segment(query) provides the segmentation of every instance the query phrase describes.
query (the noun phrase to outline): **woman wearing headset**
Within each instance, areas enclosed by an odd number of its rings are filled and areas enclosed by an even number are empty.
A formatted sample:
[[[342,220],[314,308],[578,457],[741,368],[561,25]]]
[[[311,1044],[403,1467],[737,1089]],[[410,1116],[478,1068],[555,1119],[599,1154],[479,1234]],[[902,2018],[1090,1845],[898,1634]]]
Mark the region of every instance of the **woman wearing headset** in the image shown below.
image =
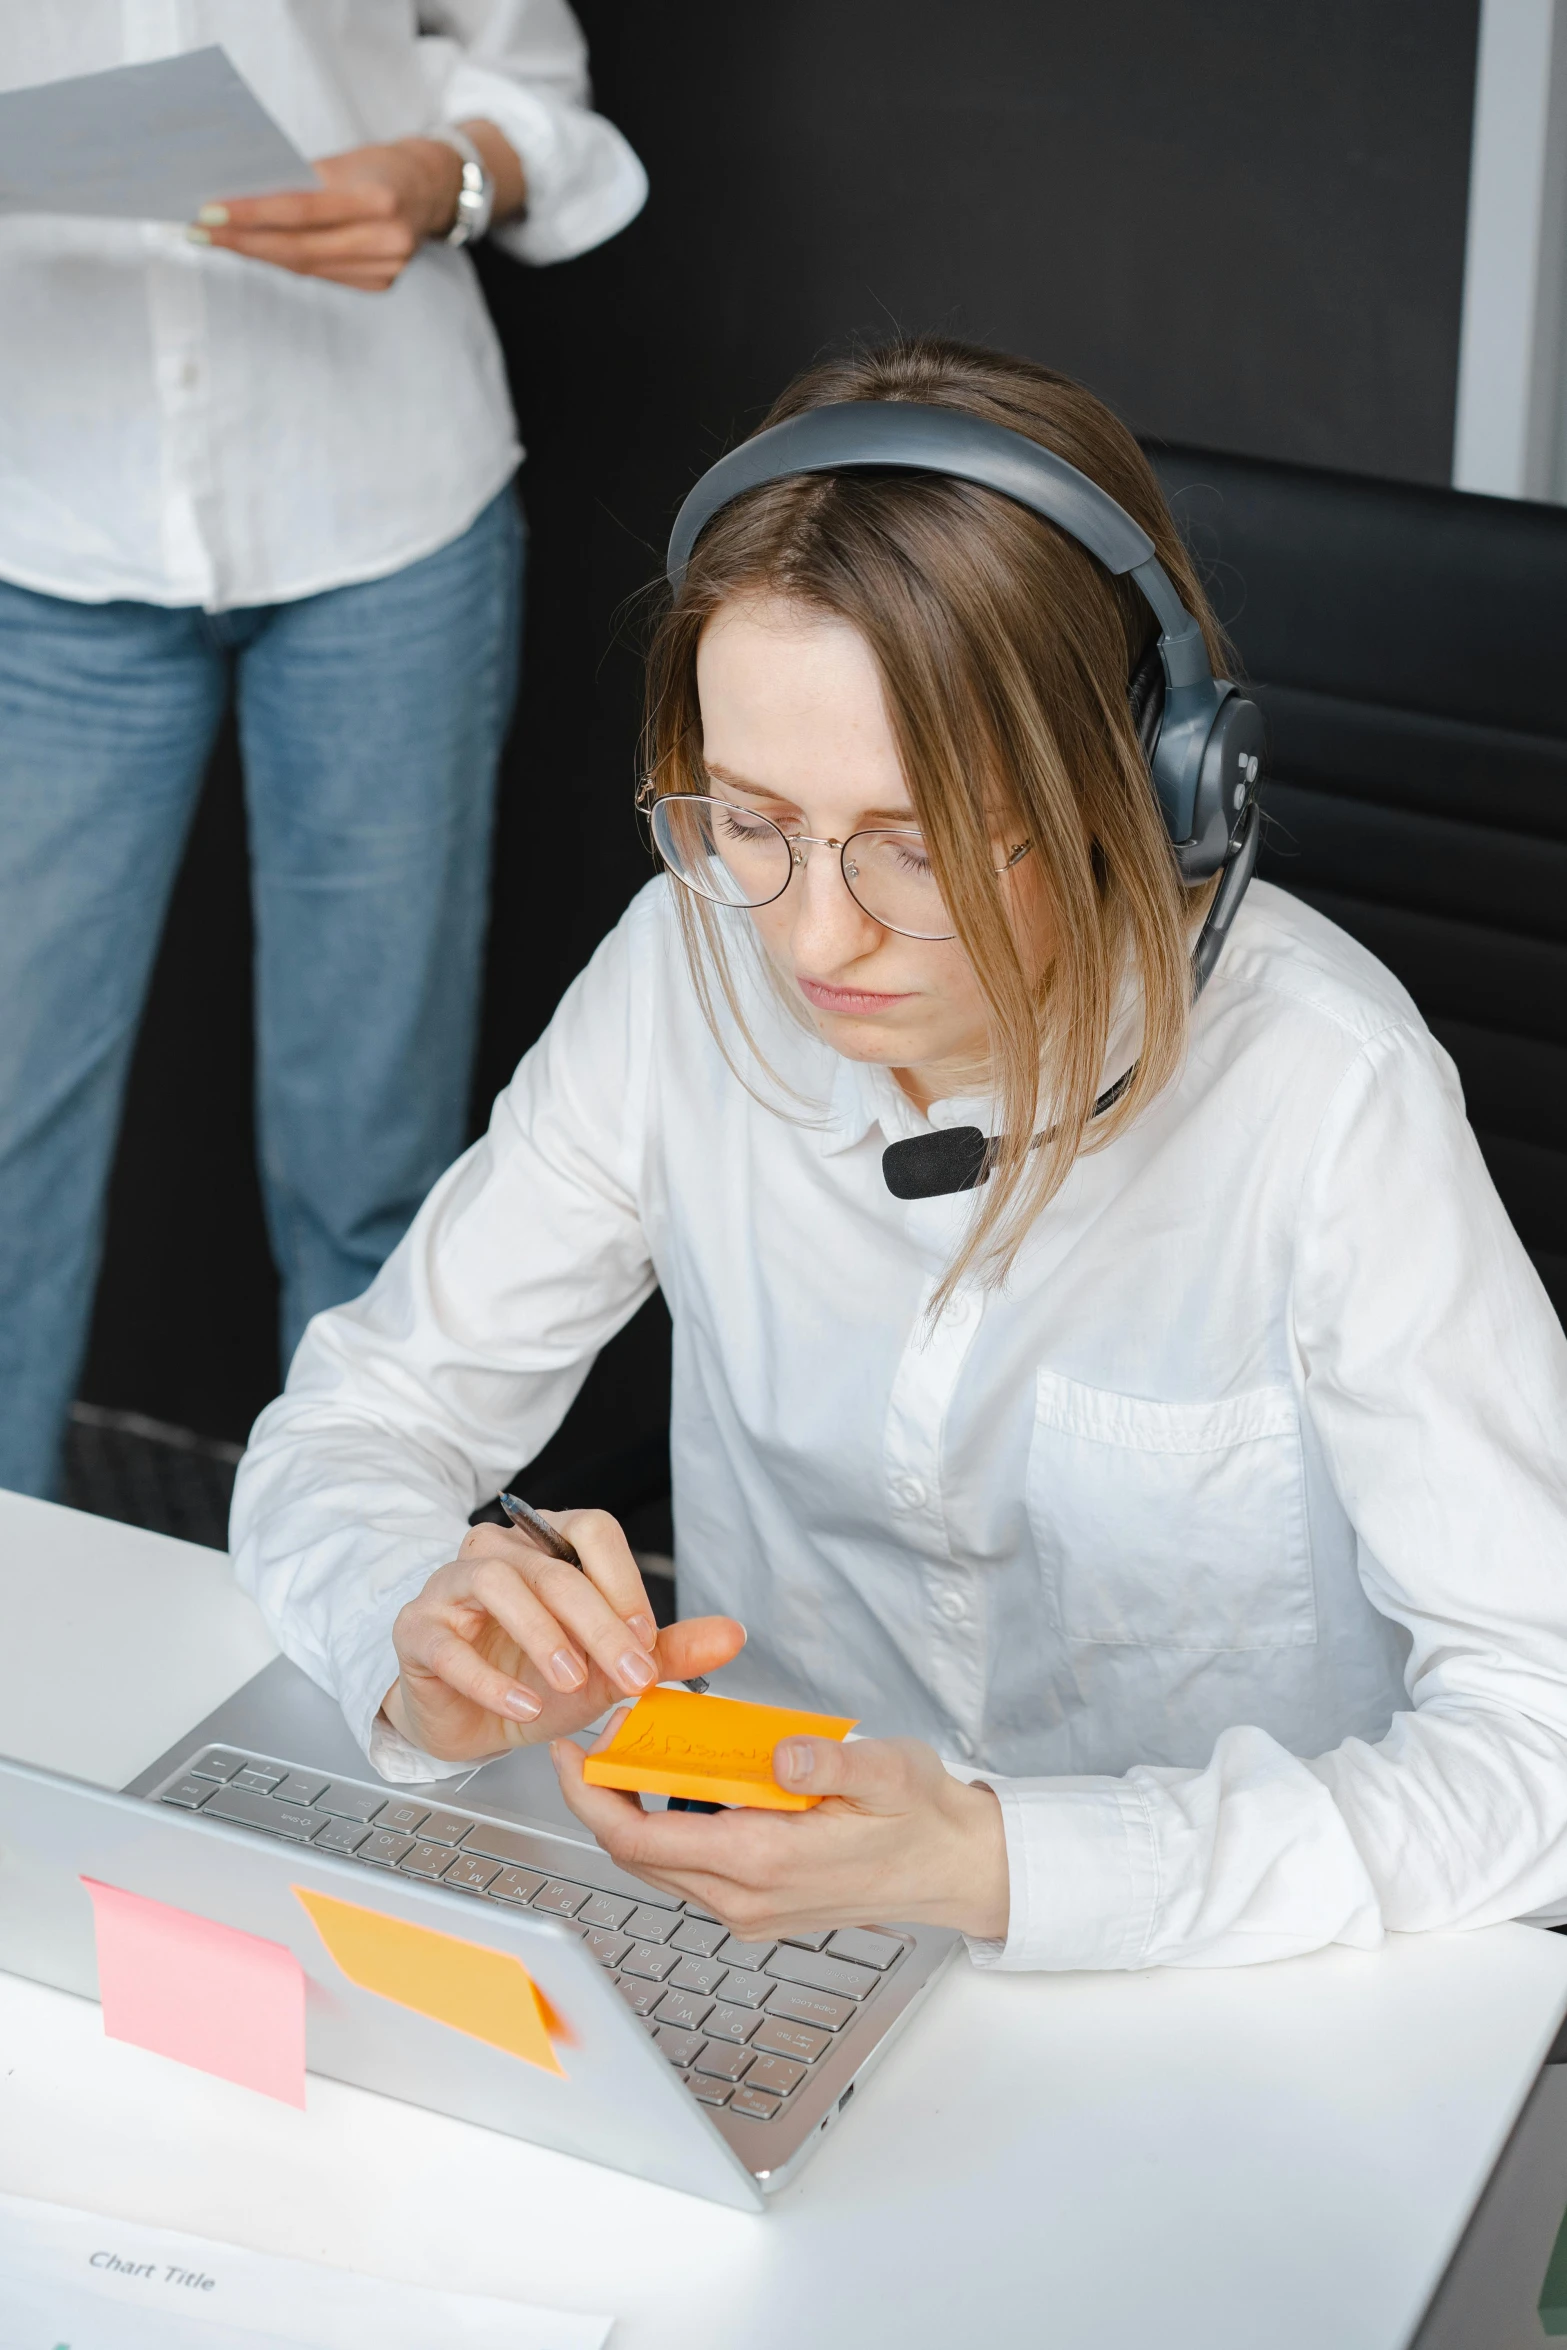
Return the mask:
[[[1450,1066],[1393,978],[1325,919],[1261,884],[1207,925],[1235,807],[1201,771],[1218,852],[1184,851],[1180,726],[1222,645],[1152,475],[1130,435],[1085,391],[1024,361],[926,343],[822,367],[791,388],[770,423],[853,402],[910,403],[1003,427],[1069,461],[1146,533],[1181,606],[1018,499],[935,470],[792,470],[711,506],[652,653],[646,789],[666,872],[633,903],[367,1296],[316,1320],[239,1473],[235,1557],[286,1650],[331,1689],[384,1774],[404,1778],[549,1737],[568,1802],[620,1864],[758,1938],[856,1920],[960,1926],[981,1960],[1031,1968],[1244,1962],[1405,1930],[1567,1914],[1567,1347],[1483,1169]],[[556,1427],[595,1353],[658,1280],[675,1318],[673,1465],[683,1621],[660,1635],[620,1529],[591,1510],[560,1515],[586,1575],[466,1514]],[[779,1779],[826,1800],[806,1814],[661,1815],[584,1782],[572,1733],[654,1680],[723,1668],[724,1691],[857,1715],[864,1739],[780,1746]],[[902,1144],[946,1181],[991,1136],[982,1185],[894,1197],[882,1153]]]

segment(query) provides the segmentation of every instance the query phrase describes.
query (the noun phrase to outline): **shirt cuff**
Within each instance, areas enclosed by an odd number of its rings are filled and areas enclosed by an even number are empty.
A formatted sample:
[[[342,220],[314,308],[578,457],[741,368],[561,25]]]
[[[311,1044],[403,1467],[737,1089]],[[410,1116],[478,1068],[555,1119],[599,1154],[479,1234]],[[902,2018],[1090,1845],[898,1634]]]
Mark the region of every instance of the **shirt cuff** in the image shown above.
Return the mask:
[[[1158,1877],[1156,1846],[1149,1810],[1137,1787],[1115,1778],[1002,1779],[977,1770],[960,1775],[990,1787],[1001,1805],[1009,1873],[1009,1923],[1005,1942],[966,1937],[975,1965],[1020,1970],[1130,1969],[1145,1963],[1156,1912]]]
[[[456,1764],[435,1758],[406,1739],[381,1712],[371,1724],[366,1749],[370,1765],[382,1779],[397,1786],[469,1776],[493,1756]],[[497,1750],[497,1757],[506,1751],[504,1747]]]
[[[553,94],[524,86],[466,61],[455,68],[440,95],[444,121],[488,120],[508,139],[524,168],[528,193],[525,213],[490,229],[490,240],[519,260],[538,266],[572,258],[608,240],[638,215],[646,200],[649,186],[643,166],[620,132],[602,116]]]

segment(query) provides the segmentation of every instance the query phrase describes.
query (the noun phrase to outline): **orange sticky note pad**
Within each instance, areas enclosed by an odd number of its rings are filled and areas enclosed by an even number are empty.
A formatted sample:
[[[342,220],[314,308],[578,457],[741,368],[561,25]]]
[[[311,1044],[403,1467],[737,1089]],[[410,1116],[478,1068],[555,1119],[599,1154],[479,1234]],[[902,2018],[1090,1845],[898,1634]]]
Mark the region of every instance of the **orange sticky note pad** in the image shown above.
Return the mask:
[[[568,2037],[556,2015],[517,1956],[403,1920],[296,1884],[293,1889],[340,1971],[360,1987],[558,2075],[564,2070],[551,2045],[551,2036]]]
[[[585,1758],[584,1775],[588,1783],[627,1791],[685,1797],[728,1805],[796,1811],[812,1808],[821,1798],[787,1791],[773,1778],[772,1755],[778,1742],[795,1734],[842,1740],[856,1720],[654,1687],[637,1700],[608,1747]]]
[[[93,1905],[100,1995],[105,2033],[302,2108],[305,2104],[306,2019],[304,1975],[298,1959],[287,1947],[134,1893],[82,1878]]]

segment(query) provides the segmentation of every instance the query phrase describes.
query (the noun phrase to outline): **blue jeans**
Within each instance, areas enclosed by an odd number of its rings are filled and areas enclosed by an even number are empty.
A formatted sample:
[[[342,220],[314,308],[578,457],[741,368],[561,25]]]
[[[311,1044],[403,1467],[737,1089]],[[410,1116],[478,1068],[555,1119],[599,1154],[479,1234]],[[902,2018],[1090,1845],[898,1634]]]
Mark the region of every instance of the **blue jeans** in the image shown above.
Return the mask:
[[[310,1316],[366,1287],[434,1180],[463,1146],[485,933],[495,771],[514,696],[522,575],[522,523],[509,488],[458,539],[395,575],[285,603],[215,614],[122,601],[93,606],[0,584],[0,1486],[47,1495],[57,1479],[60,1440],[84,1350],[101,1245],[105,1196],[131,1051],[168,902],[208,760],[233,685],[244,769],[254,908],[258,1143],[267,1225],[282,1284],[281,1337],[285,1363]]]

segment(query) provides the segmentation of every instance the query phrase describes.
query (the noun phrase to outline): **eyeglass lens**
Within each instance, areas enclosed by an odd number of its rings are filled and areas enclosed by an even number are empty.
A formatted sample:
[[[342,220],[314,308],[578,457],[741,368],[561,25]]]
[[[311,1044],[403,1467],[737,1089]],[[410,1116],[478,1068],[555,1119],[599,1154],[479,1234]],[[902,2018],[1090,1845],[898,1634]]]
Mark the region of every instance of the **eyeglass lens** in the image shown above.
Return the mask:
[[[789,884],[794,862],[794,847],[778,826],[756,812],[704,795],[668,795],[655,802],[650,821],[656,846],[670,871],[690,889],[718,904],[755,909],[780,897]],[[845,882],[862,909],[887,928],[915,937],[944,940],[953,933],[924,841],[918,832],[872,829],[856,833],[842,848],[841,861]]]

